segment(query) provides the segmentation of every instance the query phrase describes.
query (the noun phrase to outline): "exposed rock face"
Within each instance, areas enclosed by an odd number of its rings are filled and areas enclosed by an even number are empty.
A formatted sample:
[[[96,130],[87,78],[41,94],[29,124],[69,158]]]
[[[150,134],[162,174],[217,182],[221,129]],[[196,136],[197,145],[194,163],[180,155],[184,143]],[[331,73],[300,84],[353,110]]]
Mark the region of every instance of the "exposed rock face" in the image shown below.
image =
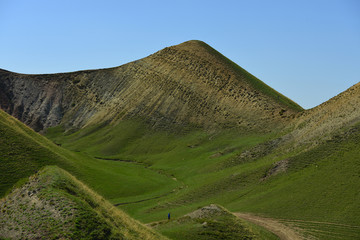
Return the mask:
[[[62,108],[64,103],[63,98],[64,81],[56,81],[59,79],[46,77],[46,75],[40,76],[36,76],[17,74],[1,71],[0,76],[1,80],[0,85],[0,102],[1,108],[31,127],[36,130],[40,130],[47,127],[59,124],[63,116],[63,110]]]
[[[206,127],[216,127],[239,126],[247,128],[272,128],[276,126],[282,126],[294,114],[302,109],[295,103],[273,90],[204,43],[199,41],[190,41],[182,44],[164,49],[146,58],[114,68],[68,73],[37,75],[18,74],[0,70],[0,107],[33,128],[38,131],[61,123],[67,128],[79,128],[89,125],[106,121],[113,122],[125,118],[139,117],[145,119],[155,126],[175,124],[179,125],[190,124]]]

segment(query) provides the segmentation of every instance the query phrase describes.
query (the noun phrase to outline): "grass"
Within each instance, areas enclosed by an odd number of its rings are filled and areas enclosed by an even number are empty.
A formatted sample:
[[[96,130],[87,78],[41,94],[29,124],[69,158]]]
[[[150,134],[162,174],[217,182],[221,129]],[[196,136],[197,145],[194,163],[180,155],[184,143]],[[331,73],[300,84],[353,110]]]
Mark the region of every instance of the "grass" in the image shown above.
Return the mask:
[[[359,181],[359,173],[358,156],[360,156],[358,145],[359,140],[357,132],[350,136],[336,138],[309,151],[301,152],[294,151],[289,153],[275,152],[250,161],[224,168],[222,163],[236,160],[241,152],[263,142],[273,139],[277,134],[261,135],[254,133],[243,133],[234,131],[214,132],[210,133],[198,131],[187,134],[176,136],[167,133],[153,132],[141,127],[141,135],[134,134],[138,129],[139,123],[124,122],[125,126],[109,126],[102,128],[82,138],[81,131],[73,135],[64,136],[58,135],[58,140],[62,139],[65,147],[84,151],[94,155],[126,159],[139,162],[164,173],[168,176],[175,177],[180,185],[174,193],[161,198],[139,203],[120,206],[133,216],[146,222],[164,219],[168,211],[174,212],[174,216],[180,216],[197,208],[213,202],[221,204],[233,211],[251,212],[277,218],[291,219],[307,221],[318,221],[359,226],[359,209],[356,203],[360,200],[358,191]],[[289,159],[289,167],[287,172],[263,181],[261,179],[274,163],[284,159]],[[128,130],[129,134],[123,131],[122,139],[127,137],[128,141],[120,141],[122,147],[117,149],[113,148],[118,133],[117,128]],[[97,145],[93,147],[90,143],[85,149],[80,148],[91,141],[88,139],[101,139],[102,146]]]
[[[54,163],[61,160],[59,156],[42,145],[41,141],[47,142],[46,138],[42,140],[40,136],[32,130],[8,115],[2,111],[0,111],[0,160],[1,158],[0,167],[0,196],[4,195],[6,191],[10,189],[19,179],[26,177],[34,173],[43,166]]]
[[[333,240],[342,239],[346,240],[359,239],[360,235],[360,227],[351,225],[339,224],[329,223],[325,222],[305,221],[288,221],[284,223],[303,230],[303,234],[306,238],[325,239]]]
[[[294,224],[294,220],[303,222],[296,224],[307,234],[324,239],[329,235],[342,236],[344,239],[359,235],[360,211],[357,202],[360,202],[360,194],[358,188],[360,184],[359,145],[359,126],[355,126],[349,134],[342,134],[310,150],[299,149],[289,152],[276,149],[269,151],[254,147],[280,136],[276,132],[265,134],[232,130],[206,132],[195,128],[188,132],[172,133],[152,130],[139,120],[128,120],[112,125],[98,125],[86,128],[74,133],[64,133],[60,126],[49,130],[46,136],[61,146],[57,146],[27,129],[26,134],[35,134],[41,151],[45,151],[44,156],[52,155],[56,164],[66,169],[112,203],[126,203],[118,206],[133,217],[144,222],[152,222],[166,219],[169,210],[176,219],[210,203],[220,204],[234,212],[249,212],[279,219],[284,219],[285,223]],[[262,180],[273,164],[287,158],[289,163],[287,172]],[[199,223],[194,222],[181,225],[169,225],[169,234],[187,229],[198,231]],[[7,133],[10,139],[15,139],[13,143],[21,145],[22,133],[15,128],[14,133],[21,135],[17,138]],[[249,149],[254,149],[254,157],[241,160],[240,155]],[[329,231],[330,224],[337,224],[333,230]],[[350,227],[340,227],[343,224]],[[323,223],[313,224],[314,221]],[[341,131],[347,133],[347,129]],[[215,229],[220,226],[214,225]]]
[[[232,203],[230,209],[234,209],[252,211],[280,218],[308,220],[316,221],[340,223],[352,225],[359,225],[360,221],[359,214],[359,207],[357,203],[360,201],[360,194],[358,187],[360,184],[360,165],[359,158],[360,154],[359,141],[359,126],[356,126],[357,131],[350,136],[340,141],[336,139],[309,151],[297,155],[289,159],[290,164],[288,172],[252,189],[252,194],[245,199],[239,199],[236,203]]]
[[[219,210],[215,212],[206,213],[199,216],[193,216],[191,217],[186,215],[170,221],[163,221],[158,223],[154,223],[155,229],[172,239],[202,239],[206,240],[215,239],[265,239],[269,240],[274,239],[278,239],[275,235],[258,226],[242,221],[229,212],[224,208],[218,205]],[[207,207],[195,211],[194,213],[201,211]]]
[[[146,222],[158,221],[166,218],[168,210],[179,217],[198,208],[214,202],[222,205],[233,211],[251,212],[280,219],[327,222],[355,226],[360,226],[358,202],[360,195],[358,189],[360,184],[359,171],[359,135],[357,130],[350,135],[339,136],[310,150],[294,150],[293,152],[271,151],[264,154],[255,152],[255,156],[249,161],[239,161],[239,155],[246,150],[277,137],[277,133],[264,134],[234,131],[208,132],[196,130],[186,134],[170,134],[166,132],[153,131],[148,129],[139,121],[124,121],[118,125],[97,127],[96,131],[85,129],[69,135],[58,133],[49,137],[62,144],[66,148],[76,151],[85,152],[90,155],[116,159],[124,159],[142,164],[171,178],[175,178],[178,185],[174,192],[163,197],[142,202],[119,206],[136,218]],[[290,160],[287,172],[271,177],[264,181],[261,180],[272,167],[274,163],[285,159]],[[178,226],[180,230],[186,226]],[[349,235],[354,234],[349,229]]]
[[[64,134],[55,134],[60,131],[57,129],[50,129],[47,136],[64,147],[74,151],[81,151],[87,154],[101,158],[118,159],[129,161],[128,165],[144,166],[169,178],[168,184],[172,182],[178,185],[173,187],[176,191],[168,196],[182,194],[195,190],[209,183],[222,177],[221,175],[226,178],[227,172],[219,172],[220,164],[225,159],[234,157],[242,151],[259,143],[268,140],[274,136],[270,134],[264,135],[259,135],[255,133],[244,133],[240,134],[235,131],[213,132],[209,133],[201,131],[196,131],[186,134],[181,134],[177,135],[148,129],[141,123],[132,121],[124,121],[115,126],[108,125],[100,128],[96,131],[89,129],[85,129],[70,135]],[[142,191],[141,186],[133,185],[137,183],[135,180],[129,185]],[[138,210],[138,205],[132,210],[130,205],[125,207],[133,213]],[[186,188],[191,185],[191,189]]]
[[[143,165],[133,164],[127,162],[103,160],[95,158],[85,153],[75,152],[67,150],[56,145],[50,141],[3,112],[0,112],[0,131],[2,134],[0,147],[1,155],[0,169],[2,173],[0,177],[0,192],[2,196],[18,181],[22,178],[27,177],[39,170],[42,167],[48,165],[57,165],[69,171],[111,201],[124,202],[149,198],[170,192],[180,184],[173,180],[169,181],[169,177]]]
[[[0,207],[3,214],[0,218],[0,226],[3,231],[0,236],[11,236],[17,238],[34,238],[45,237],[48,239],[59,239],[57,238],[75,239],[166,239],[161,235],[132,219],[122,211],[118,209],[67,172],[55,166],[48,166],[41,170],[20,188],[16,189],[1,202]],[[15,233],[11,228],[14,224],[17,228]]]

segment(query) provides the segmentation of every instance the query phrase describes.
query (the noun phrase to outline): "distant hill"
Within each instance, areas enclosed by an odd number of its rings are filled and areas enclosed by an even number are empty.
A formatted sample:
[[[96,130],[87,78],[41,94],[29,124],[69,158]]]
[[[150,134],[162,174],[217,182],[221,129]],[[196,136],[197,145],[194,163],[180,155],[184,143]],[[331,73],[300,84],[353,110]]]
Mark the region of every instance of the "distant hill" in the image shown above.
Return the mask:
[[[302,110],[300,106],[274,90],[203,42],[199,41],[189,41],[179,45],[166,48],[148,57],[115,68],[83,71],[67,73],[35,75],[19,74],[0,70],[0,107],[29,126],[38,131],[61,124],[67,129],[74,128],[79,128],[101,122],[116,122],[120,119],[143,118],[153,126],[163,126],[168,127],[189,125],[208,128],[219,128],[235,126],[242,127],[246,129],[268,129],[280,126],[296,113]]]
[[[303,112],[300,116],[295,119],[293,124],[288,125],[293,127],[292,131],[290,135],[297,143],[308,144],[314,144],[333,139],[333,136],[340,133],[346,129],[360,123],[360,83],[358,83],[329,100],[314,108]]]

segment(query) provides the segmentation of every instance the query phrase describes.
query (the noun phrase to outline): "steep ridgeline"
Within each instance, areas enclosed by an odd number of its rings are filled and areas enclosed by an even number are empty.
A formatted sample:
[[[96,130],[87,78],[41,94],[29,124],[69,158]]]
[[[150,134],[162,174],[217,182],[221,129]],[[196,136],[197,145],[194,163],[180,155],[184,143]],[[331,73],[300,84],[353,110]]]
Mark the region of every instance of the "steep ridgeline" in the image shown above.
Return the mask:
[[[294,120],[293,124],[289,124],[294,128],[289,135],[295,147],[297,144],[309,144],[316,145],[319,143],[332,139],[340,134],[344,131],[348,131],[348,129],[360,123],[360,108],[358,107],[360,104],[360,83],[358,83],[329,100],[316,107],[309,110],[305,111]]]
[[[38,131],[61,124],[67,129],[72,128],[79,128],[89,125],[104,122],[115,122],[121,119],[134,117],[144,119],[154,126],[193,125],[207,128],[218,127],[239,126],[248,129],[264,129],[282,125],[303,108],[269,87],[206,44],[200,41],[189,41],[179,45],[166,48],[146,58],[114,68],[66,73],[38,75],[28,75],[9,72],[2,70],[0,74],[0,106],[4,110]]]

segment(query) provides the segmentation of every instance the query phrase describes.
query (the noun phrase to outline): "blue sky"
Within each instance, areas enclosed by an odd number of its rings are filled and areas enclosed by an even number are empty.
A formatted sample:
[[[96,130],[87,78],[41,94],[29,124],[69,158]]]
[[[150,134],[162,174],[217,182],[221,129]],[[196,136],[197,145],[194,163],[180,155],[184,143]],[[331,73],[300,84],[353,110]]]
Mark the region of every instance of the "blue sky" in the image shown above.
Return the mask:
[[[360,81],[360,0],[278,0],[198,1],[194,0],[168,1],[116,1],[104,0],[100,1],[66,0],[0,0],[0,68],[23,73],[51,73],[111,67],[120,65],[149,55],[163,48],[193,39],[203,40],[229,58],[272,87],[306,108],[314,107]]]

